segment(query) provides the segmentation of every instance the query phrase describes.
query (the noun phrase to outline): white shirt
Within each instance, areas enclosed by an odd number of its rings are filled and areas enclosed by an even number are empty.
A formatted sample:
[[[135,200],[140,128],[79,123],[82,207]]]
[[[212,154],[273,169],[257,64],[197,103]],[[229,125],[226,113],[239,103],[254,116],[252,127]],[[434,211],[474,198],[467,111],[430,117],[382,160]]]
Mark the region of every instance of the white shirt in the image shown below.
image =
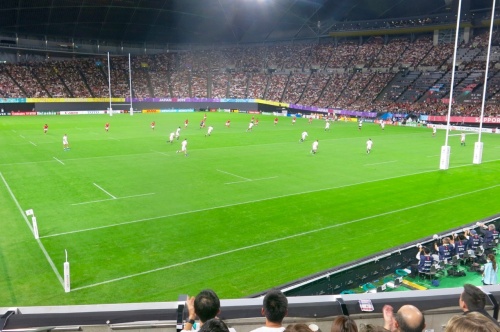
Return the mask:
[[[178,128],[177,129],[175,133],[176,136],[179,136],[180,134],[180,130],[182,129]]]
[[[249,332],[281,332],[285,330],[285,327],[281,327],[275,328],[263,326],[263,327],[258,328],[251,331]]]
[[[183,142],[182,140],[181,147],[184,151],[185,150],[187,146],[187,142],[188,143],[185,139]]]
[[[65,134],[63,137],[63,144],[68,144],[67,136]]]
[[[369,140],[366,142],[367,149],[371,149],[372,147],[373,141]]]
[[[312,145],[312,149],[315,150],[317,150],[319,143],[318,141],[314,141]]]
[[[325,127],[327,130],[330,126],[330,122],[326,122]]]
[[[171,134],[170,132],[170,138],[169,136],[170,140],[173,140],[174,136],[174,135],[173,131]]]
[[[208,129],[208,133],[211,133],[213,131],[213,127],[211,126],[209,126]]]
[[[305,139],[308,135],[308,133],[307,132],[303,132],[302,135],[302,139]]]

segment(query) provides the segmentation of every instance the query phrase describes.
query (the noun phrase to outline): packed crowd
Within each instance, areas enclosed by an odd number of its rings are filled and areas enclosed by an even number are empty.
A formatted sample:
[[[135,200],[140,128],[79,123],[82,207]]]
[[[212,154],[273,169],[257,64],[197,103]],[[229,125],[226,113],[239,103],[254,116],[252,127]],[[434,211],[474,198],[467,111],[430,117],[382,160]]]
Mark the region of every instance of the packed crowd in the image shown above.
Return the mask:
[[[194,49],[189,51],[137,56],[131,58],[132,94],[136,98],[159,97],[172,97],[264,99],[326,108],[335,107],[362,111],[366,110],[412,112],[427,114],[440,114],[448,108],[445,100],[449,95],[453,45],[448,43],[433,44],[431,36],[425,35],[412,41],[408,38],[397,37],[385,40],[380,37],[370,37],[363,41],[339,40],[334,43],[318,42],[282,43],[270,45],[238,46],[225,46],[218,49]],[[81,58],[62,61],[29,61],[16,64],[5,64],[0,66],[0,98],[34,97],[70,98],[81,97],[109,97],[107,58]],[[452,114],[477,115],[481,99],[482,74],[477,71],[485,66],[483,60],[489,36],[487,31],[478,33],[468,44],[460,45],[460,68],[455,80],[456,89],[452,97],[458,100]],[[111,57],[111,97],[128,97],[130,93],[128,57]],[[500,73],[490,66],[491,84],[488,85],[486,115],[498,114],[500,95]],[[406,74],[401,68],[412,68],[411,76]],[[500,44],[500,34],[496,33],[493,40]],[[494,57],[490,65],[497,63]],[[437,83],[442,89],[435,89]],[[473,97],[467,98],[469,92]]]

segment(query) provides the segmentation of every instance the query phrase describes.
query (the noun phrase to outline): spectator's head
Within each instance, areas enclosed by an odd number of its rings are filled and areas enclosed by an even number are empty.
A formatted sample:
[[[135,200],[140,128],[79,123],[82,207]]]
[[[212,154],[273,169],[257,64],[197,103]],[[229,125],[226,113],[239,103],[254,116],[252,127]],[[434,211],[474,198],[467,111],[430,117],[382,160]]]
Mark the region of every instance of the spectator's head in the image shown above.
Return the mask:
[[[425,327],[425,320],[423,315],[418,308],[412,305],[403,305],[398,311],[394,317],[397,331],[404,332],[422,332]]]
[[[429,255],[431,253],[429,248],[424,246],[423,249],[424,255]]]
[[[288,301],[284,294],[280,290],[273,289],[266,294],[264,298],[263,303],[262,313],[266,318],[266,324],[269,323],[282,325],[281,324],[288,311]]]
[[[494,231],[495,229],[495,225],[493,224],[489,224],[488,227],[489,232],[490,231]]]
[[[288,325],[284,331],[285,332],[313,332],[309,327],[307,324],[302,323],[298,323],[296,324],[292,324]]]
[[[212,290],[208,289],[206,290],[202,290],[196,297],[194,303],[194,307],[196,315],[197,315],[202,323],[206,322],[210,319],[215,318],[219,314],[220,310],[220,301],[216,293]]]
[[[387,331],[384,327],[371,324],[366,324],[368,325],[361,324],[360,329],[361,332],[387,332]]]
[[[486,302],[486,295],[482,290],[475,286],[471,284],[464,284],[464,290],[461,295],[459,301],[459,305],[461,309],[465,312],[469,311],[474,310],[484,309]]]
[[[229,330],[226,324],[221,320],[217,318],[213,318],[208,320],[201,326],[199,332],[229,332]]]
[[[331,327],[331,332],[358,332],[358,329],[356,324],[355,321],[348,316],[340,315],[342,316],[337,316],[334,320]]]
[[[444,237],[446,238],[443,238],[442,242],[444,243],[442,244],[450,244],[450,238],[448,237]]]
[[[494,322],[485,316],[477,312],[472,312],[466,315],[461,315],[453,316],[448,322],[445,328],[444,332],[498,332],[499,328]]]

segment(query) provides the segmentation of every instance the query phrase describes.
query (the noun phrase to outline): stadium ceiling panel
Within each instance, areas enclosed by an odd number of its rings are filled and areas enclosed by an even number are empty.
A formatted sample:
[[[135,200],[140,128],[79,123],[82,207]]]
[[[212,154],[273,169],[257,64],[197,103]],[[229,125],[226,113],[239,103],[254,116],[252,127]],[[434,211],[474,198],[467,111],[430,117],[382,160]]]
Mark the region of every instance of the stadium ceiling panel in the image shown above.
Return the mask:
[[[12,35],[72,38],[76,39],[142,43],[240,43],[288,40],[295,38],[313,38],[327,33],[333,23],[375,19],[402,18],[417,15],[430,15],[447,12],[451,13],[458,0],[248,0],[0,0],[0,33]],[[491,7],[491,0],[463,0],[471,10],[481,9]]]

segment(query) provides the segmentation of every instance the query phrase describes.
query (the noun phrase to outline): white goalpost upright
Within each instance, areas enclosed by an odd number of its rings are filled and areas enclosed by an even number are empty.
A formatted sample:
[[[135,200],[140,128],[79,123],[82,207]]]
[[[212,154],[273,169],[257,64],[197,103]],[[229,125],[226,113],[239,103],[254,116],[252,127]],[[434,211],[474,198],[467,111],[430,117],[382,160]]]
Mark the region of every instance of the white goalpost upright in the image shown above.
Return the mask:
[[[129,52],[128,57],[128,63],[129,83],[129,93],[130,97],[128,103],[120,104],[113,104],[116,105],[125,105],[129,106],[129,112],[132,117],[133,113],[132,94],[132,87],[131,66],[131,56]],[[108,111],[110,116],[114,115],[113,114],[113,110],[112,95],[111,85],[110,54],[111,53],[107,52],[108,66],[108,82],[109,102],[109,106]]]
[[[459,0],[456,27],[454,52],[453,56],[452,73],[451,80],[450,93],[448,105],[447,122],[445,140],[445,145],[441,147],[440,164],[440,169],[445,170],[449,168],[449,164],[451,151],[451,148],[448,144],[450,125],[451,110],[453,101],[454,82],[456,63],[459,33],[460,21],[462,0]]]
[[[480,120],[479,127],[478,140],[474,145],[473,164],[481,164],[482,160],[483,142],[481,142],[482,128],[484,116],[485,102],[486,98],[487,86],[489,71],[489,65],[491,48],[491,44],[493,28],[495,14],[495,10],[496,0],[493,0],[491,18],[489,36],[488,48],[486,62],[485,76],[483,90],[481,109]]]
[[[71,289],[70,284],[70,265],[68,261],[68,254],[66,248],[65,250],[65,257],[66,259],[63,265],[64,269],[64,289],[66,293],[70,292]]]

